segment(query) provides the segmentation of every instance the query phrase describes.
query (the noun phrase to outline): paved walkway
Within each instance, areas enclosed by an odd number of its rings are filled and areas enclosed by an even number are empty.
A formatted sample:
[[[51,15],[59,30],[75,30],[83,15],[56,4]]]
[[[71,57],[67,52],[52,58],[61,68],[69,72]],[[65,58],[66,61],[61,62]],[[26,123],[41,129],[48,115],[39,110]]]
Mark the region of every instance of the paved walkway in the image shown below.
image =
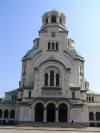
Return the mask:
[[[0,126],[0,133],[100,133],[100,128],[94,127],[79,128],[50,128],[44,127],[46,128],[40,127],[36,128],[38,127],[23,127],[9,126]]]

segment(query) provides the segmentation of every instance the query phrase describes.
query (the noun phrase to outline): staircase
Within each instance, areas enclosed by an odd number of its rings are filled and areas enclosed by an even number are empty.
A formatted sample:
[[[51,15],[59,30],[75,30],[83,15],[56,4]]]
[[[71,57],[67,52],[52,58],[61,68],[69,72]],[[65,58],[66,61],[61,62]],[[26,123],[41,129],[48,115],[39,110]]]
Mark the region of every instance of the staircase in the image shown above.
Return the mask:
[[[49,122],[44,123],[42,122],[38,122],[30,123],[32,122],[28,123],[30,122],[25,122],[23,123],[19,123],[15,126],[22,127],[49,127],[54,128],[58,127],[63,128],[81,128],[86,127],[86,125],[79,123],[71,123],[61,122],[57,123]]]

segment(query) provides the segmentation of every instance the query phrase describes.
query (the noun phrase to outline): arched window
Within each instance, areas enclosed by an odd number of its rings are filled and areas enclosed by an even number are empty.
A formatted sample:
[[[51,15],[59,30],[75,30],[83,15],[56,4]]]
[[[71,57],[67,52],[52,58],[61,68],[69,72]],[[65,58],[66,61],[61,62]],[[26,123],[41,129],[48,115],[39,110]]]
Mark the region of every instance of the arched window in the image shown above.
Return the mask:
[[[54,42],[52,42],[52,50],[54,50]]]
[[[57,72],[56,77],[56,86],[59,86],[59,74]]]
[[[56,16],[54,14],[51,18],[51,23],[56,23]]]
[[[58,42],[56,42],[56,50],[58,50]]]
[[[48,22],[48,18],[46,16],[45,23],[46,25]]]
[[[2,118],[2,110],[0,108],[0,118]]]
[[[31,98],[31,91],[29,91],[29,98]]]
[[[92,95],[92,102],[94,102],[94,97]]]
[[[72,92],[72,99],[75,99],[75,92]]]
[[[89,95],[89,102],[91,102],[91,97]]]
[[[99,120],[100,122],[100,112],[96,112],[96,120]]]
[[[50,42],[48,42],[48,50],[50,50]]]
[[[48,86],[48,75],[49,74],[45,73],[45,86]]]
[[[15,110],[11,110],[10,114],[10,118],[15,118]]]
[[[4,118],[8,118],[9,114],[9,112],[10,111],[6,110],[4,112]]]
[[[54,71],[50,71],[50,86],[54,86]]]
[[[94,113],[93,112],[89,112],[89,120],[94,120]]]

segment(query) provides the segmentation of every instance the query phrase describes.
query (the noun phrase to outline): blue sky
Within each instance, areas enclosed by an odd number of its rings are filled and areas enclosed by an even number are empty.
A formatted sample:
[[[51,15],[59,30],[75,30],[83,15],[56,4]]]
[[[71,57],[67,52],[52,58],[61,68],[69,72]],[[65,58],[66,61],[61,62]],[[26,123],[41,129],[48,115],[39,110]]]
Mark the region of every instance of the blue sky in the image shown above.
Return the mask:
[[[100,54],[100,0],[0,0],[0,97],[4,96],[4,92],[6,92],[10,90],[18,88],[19,81],[21,76],[21,60],[22,58],[28,50],[32,48],[33,44],[32,42],[37,36],[38,38],[38,32],[41,26],[41,18],[44,12],[45,12],[54,8],[61,11],[62,12],[66,15],[66,25],[69,32],[69,37],[73,39],[75,41],[74,45],[76,49],[80,51],[80,53],[84,56],[85,60],[85,75],[86,79],[90,82],[90,89],[96,92],[100,93],[99,82],[100,84],[100,58],[99,60]]]

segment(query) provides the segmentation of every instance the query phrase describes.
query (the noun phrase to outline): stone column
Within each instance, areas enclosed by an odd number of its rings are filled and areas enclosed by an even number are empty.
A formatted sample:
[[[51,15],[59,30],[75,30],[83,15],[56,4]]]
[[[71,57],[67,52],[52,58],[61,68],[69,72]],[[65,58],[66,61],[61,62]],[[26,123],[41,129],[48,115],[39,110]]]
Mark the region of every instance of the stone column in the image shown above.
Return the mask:
[[[43,122],[47,122],[47,111],[45,107],[44,109],[44,113],[43,118]]]
[[[58,108],[56,108],[56,113],[55,118],[55,122],[58,122]]]
[[[35,108],[32,108],[32,121],[35,122]]]

